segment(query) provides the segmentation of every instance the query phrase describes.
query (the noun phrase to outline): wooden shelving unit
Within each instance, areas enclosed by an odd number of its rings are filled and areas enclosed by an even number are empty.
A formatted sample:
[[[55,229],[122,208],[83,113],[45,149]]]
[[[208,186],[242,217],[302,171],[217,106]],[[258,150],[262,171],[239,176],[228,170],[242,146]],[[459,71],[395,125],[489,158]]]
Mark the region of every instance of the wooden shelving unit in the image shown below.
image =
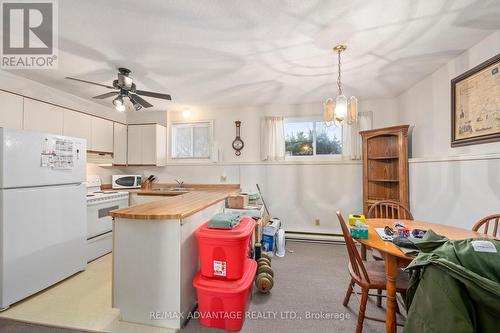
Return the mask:
[[[363,185],[364,213],[366,214],[370,206],[377,201],[382,200],[393,200],[409,206],[408,163],[408,133],[409,125],[401,125],[392,127],[370,130],[361,132],[363,143]]]

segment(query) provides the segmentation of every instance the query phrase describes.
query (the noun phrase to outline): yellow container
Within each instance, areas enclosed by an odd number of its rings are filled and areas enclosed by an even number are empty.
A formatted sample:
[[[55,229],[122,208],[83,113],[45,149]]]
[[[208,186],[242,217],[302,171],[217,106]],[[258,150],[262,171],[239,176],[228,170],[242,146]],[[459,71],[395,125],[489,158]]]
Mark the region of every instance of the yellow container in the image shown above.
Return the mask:
[[[349,222],[350,226],[355,226],[357,220],[358,221],[362,223],[366,223],[366,219],[364,215],[350,214],[349,215]]]

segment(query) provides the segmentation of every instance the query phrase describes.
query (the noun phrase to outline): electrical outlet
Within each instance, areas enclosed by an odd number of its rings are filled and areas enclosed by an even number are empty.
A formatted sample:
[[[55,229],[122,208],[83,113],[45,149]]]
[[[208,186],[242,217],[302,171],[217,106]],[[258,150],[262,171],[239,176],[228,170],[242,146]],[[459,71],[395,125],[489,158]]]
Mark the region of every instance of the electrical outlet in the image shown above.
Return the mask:
[[[315,219],[315,225],[318,226],[320,225],[320,219]]]
[[[221,183],[225,183],[227,180],[227,176],[223,175],[220,176],[220,181]]]

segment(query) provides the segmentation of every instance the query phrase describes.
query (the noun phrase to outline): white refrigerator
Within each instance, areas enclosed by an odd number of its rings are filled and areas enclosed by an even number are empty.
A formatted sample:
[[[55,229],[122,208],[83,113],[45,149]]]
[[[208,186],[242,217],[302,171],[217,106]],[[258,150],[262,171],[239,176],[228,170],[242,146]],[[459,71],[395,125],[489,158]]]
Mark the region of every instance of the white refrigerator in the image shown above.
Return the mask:
[[[0,128],[0,302],[0,312],[14,303],[54,284],[84,269],[86,265],[86,188],[85,184],[86,172],[86,140],[29,131]]]

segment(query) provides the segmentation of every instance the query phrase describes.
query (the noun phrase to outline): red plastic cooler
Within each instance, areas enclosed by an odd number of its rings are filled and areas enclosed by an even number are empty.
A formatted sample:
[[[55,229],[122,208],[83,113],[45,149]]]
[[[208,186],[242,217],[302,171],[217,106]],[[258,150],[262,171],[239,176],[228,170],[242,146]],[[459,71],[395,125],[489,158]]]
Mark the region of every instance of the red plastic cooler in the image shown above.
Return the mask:
[[[257,267],[257,263],[251,259],[246,259],[244,265],[244,273],[241,279],[232,281],[216,279],[212,279],[205,277],[198,272],[194,279],[193,284],[197,290],[199,313],[199,320],[201,325],[210,327],[219,328],[231,331],[239,331],[244,323],[245,313],[251,293],[254,279]]]
[[[199,227],[195,234],[198,241],[201,273],[205,277],[233,280],[239,279],[243,276],[244,270],[244,264],[249,255],[250,245],[250,240],[256,223],[252,218],[244,217],[237,227],[230,229],[212,229],[208,228],[208,222]]]

